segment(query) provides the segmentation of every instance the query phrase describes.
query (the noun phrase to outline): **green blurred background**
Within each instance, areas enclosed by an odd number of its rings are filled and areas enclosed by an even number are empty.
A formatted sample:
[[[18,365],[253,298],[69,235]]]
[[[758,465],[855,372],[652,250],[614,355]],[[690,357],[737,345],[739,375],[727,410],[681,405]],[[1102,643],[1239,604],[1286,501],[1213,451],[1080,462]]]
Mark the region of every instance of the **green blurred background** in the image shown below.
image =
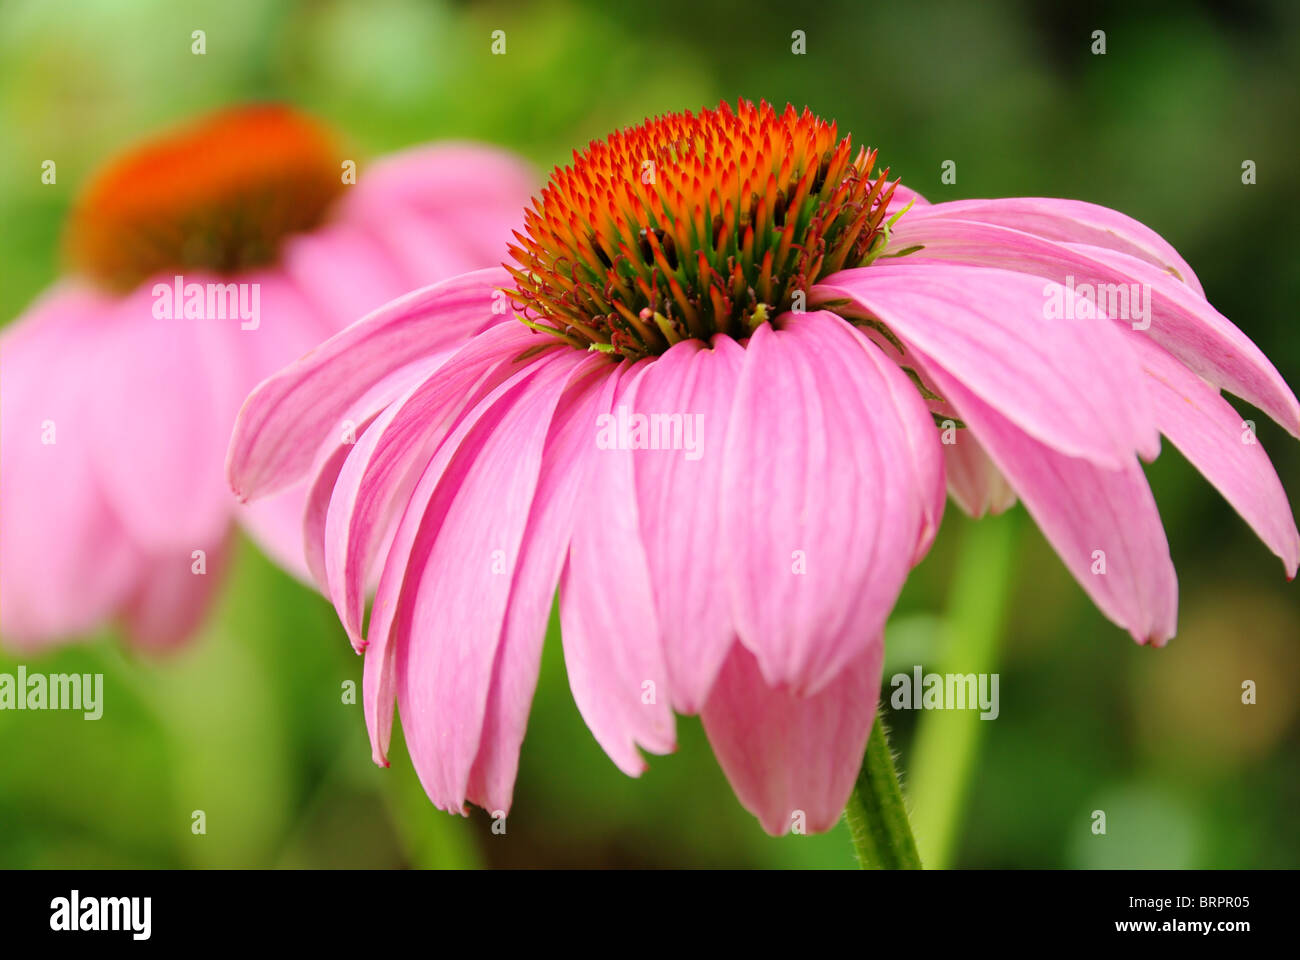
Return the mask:
[[[1069,196],[1117,207],[1163,233],[1196,269],[1211,300],[1263,348],[1293,387],[1300,386],[1300,183],[1294,173],[1300,141],[1300,4],[1184,4],[1142,14],[1119,2],[1091,9],[1018,3],[752,4],[557,2],[472,4],[407,0],[218,0],[0,0],[0,317],[9,321],[57,275],[61,221],[85,176],[124,144],[212,107],[249,98],[284,98],[330,121],[367,155],[444,137],[487,139],[517,149],[544,170],[590,139],[649,115],[742,97],[808,105],[880,152],[882,162],[932,200],[1011,195]],[[680,749],[632,781],[606,760],[575,711],[552,630],[506,836],[480,810],[467,820],[439,813],[425,799],[400,747],[389,771],[371,765],[360,706],[341,703],[341,686],[361,673],[330,608],[242,543],[211,624],[188,650],[159,664],[138,659],[106,634],[47,658],[24,658],[30,670],[104,672],[106,711],[97,723],[66,713],[0,713],[0,866],[608,866],[847,867],[854,863],[844,825],[821,837],[768,838],[733,797],[694,718],[680,721]],[[1021,510],[975,525],[950,508],[935,550],[911,578],[890,629],[886,672],[989,669],[1001,675],[1001,717],[986,723],[971,714],[889,714],[923,851],[930,863],[969,867],[1294,867],[1300,864],[1300,740],[1297,723],[1300,604],[1274,558],[1169,444],[1150,472],[1181,581],[1180,634],[1162,652],[1140,648],[1094,609]],[[1300,448],[1263,416],[1252,415],[1292,498],[1300,497]],[[58,157],[58,186],[40,184],[41,160]],[[490,33],[506,30],[507,55],[490,55]],[[190,54],[193,29],[206,30],[207,55]],[[807,55],[791,54],[791,31],[806,31]],[[1258,704],[1240,704],[1245,679],[1258,683]],[[1241,184],[1242,161],[1256,161],[1258,184]],[[207,834],[190,833],[194,809],[207,812]],[[1106,55],[1091,54],[1093,30],[1106,31]],[[1093,810],[1106,811],[1107,835],[1092,834]],[[939,182],[943,161],[956,161],[956,184]],[[0,652],[0,672],[18,663]]]

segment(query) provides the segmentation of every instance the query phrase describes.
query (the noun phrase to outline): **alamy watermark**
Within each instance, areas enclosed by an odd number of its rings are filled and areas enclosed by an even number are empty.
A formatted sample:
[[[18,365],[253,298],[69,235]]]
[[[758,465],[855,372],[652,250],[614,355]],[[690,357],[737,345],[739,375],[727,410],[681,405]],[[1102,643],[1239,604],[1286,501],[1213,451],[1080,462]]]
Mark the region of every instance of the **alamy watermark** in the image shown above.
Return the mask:
[[[596,444],[600,450],[681,450],[688,461],[698,461],[702,455],[704,414],[700,413],[630,413],[625,405],[619,404],[616,414],[602,413],[596,417]]]
[[[898,672],[889,680],[893,691],[890,698],[891,707],[896,710],[915,709],[938,710],[980,710],[982,720],[996,719],[999,714],[999,674],[950,674],[924,673],[921,665],[915,665],[911,674]]]
[[[1088,283],[1076,284],[1074,275],[1067,275],[1065,285],[1052,280],[1043,287],[1045,319],[1088,319],[1105,318],[1130,321],[1134,330],[1147,330],[1151,322],[1151,290],[1149,284],[1137,283]]]
[[[75,888],[68,897],[58,897],[51,900],[50,930],[58,932],[110,932],[117,931],[130,932],[134,940],[149,940],[151,935],[151,897],[82,897]]]
[[[239,319],[241,330],[256,330],[260,325],[260,284],[256,282],[238,283],[187,283],[182,275],[175,275],[172,284],[156,283],[151,292],[154,299],[152,314],[156,319]]]
[[[16,674],[0,673],[0,710],[61,710],[82,711],[85,720],[99,720],[103,711],[103,674],[28,674],[25,665],[18,665]]]

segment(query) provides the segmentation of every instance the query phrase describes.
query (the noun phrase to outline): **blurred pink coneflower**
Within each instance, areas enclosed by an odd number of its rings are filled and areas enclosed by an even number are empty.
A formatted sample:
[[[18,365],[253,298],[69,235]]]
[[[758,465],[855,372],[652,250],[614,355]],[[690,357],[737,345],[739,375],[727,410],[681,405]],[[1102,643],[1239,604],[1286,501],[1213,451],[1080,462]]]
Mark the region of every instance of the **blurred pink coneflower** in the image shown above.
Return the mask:
[[[356,175],[331,134],[314,121],[283,105],[255,105],[224,110],[119,157],[91,181],[74,208],[66,233],[69,275],[44,294],[0,338],[3,451],[0,457],[0,635],[20,649],[49,645],[118,618],[138,646],[164,649],[186,638],[196,626],[217,583],[232,521],[238,518],[283,565],[305,577],[301,532],[305,490],[295,489],[253,508],[236,508],[224,483],[223,459],[239,403],[256,383],[373,308],[412,288],[494,263],[535,183],[523,163],[495,149],[461,144],[417,148],[382,159]]]

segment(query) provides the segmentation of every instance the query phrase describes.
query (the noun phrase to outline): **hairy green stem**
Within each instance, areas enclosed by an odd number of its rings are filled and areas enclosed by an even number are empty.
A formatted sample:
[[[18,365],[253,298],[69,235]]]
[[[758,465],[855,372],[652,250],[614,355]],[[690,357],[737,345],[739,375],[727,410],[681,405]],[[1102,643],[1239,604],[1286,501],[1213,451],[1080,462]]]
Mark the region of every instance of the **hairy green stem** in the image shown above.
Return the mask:
[[[846,812],[846,816],[856,853],[863,869],[920,869],[922,865],[908,819],[901,789],[882,718],[877,716],[872,727],[863,763]]]

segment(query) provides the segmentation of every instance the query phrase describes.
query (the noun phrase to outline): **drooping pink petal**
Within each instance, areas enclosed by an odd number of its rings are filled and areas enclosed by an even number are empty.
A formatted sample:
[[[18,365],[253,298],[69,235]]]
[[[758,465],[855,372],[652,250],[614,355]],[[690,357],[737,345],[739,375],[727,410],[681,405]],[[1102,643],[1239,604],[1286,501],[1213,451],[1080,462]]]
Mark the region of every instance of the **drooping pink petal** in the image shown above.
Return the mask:
[[[327,592],[324,553],[325,520],[330,498],[342,466],[356,443],[355,436],[362,436],[376,417],[372,414],[355,426],[354,436],[339,440],[332,449],[327,448],[311,473],[311,479],[301,481],[268,497],[256,501],[235,504],[236,518],[241,525],[277,565],[304,583]]]
[[[1023,502],[1041,530],[1076,579],[1106,616],[1129,631],[1139,643],[1162,645],[1176,632],[1177,582],[1165,535],[1151,491],[1135,457],[1119,470],[1101,468],[1085,460],[1069,457],[1031,438],[970,391],[940,365],[929,364],[928,372]]]
[[[270,375],[338,331],[398,297],[433,280],[482,268],[497,261],[528,199],[531,173],[508,154],[493,149],[459,145],[415,150],[380,161],[347,196],[334,221],[310,233],[289,238],[282,254],[283,277],[269,277],[282,285],[295,285],[314,322],[306,335],[285,343],[286,332],[270,331],[272,363],[259,365],[258,380]],[[265,500],[242,505],[237,517],[277,563],[301,579],[312,578],[300,541],[308,484],[300,483]],[[323,557],[323,543],[308,541],[307,551]],[[449,249],[434,257],[424,249],[435,243]],[[445,190],[457,189],[456,202],[447,205]]]
[[[897,367],[868,358],[875,345],[857,336],[834,314],[820,312],[778,317],[779,330],[761,325],[749,340],[728,434],[722,485],[723,536],[720,542],[738,637],[755,656],[768,683],[790,685],[798,694],[813,693],[826,685],[880,633],[915,556],[937,476],[920,477],[913,439],[920,426],[904,424],[904,417],[931,419],[919,401],[910,411],[898,401],[911,384]]]
[[[440,442],[455,428],[458,418],[501,383],[522,369],[513,360],[538,344],[538,337],[521,324],[499,324],[473,339],[449,357],[439,358],[436,366],[421,372],[404,393],[385,405],[371,429],[360,438],[338,474],[325,518],[323,558],[327,590],[354,645],[360,650],[365,589],[381,544],[389,537],[399,511]]]
[[[533,502],[544,446],[554,409],[572,373],[589,358],[575,350],[549,351],[521,373],[472,426],[450,460],[425,513],[408,564],[396,626],[404,638],[395,649],[398,703],[412,760],[431,800],[442,809],[463,811],[470,771],[478,752],[489,689],[521,545]]]
[[[729,337],[716,336],[710,346],[698,340],[681,341],[643,368],[622,402],[627,418],[646,417],[643,442],[655,445],[632,452],[640,528],[667,667],[674,709],[685,714],[698,713],[734,640],[729,598],[720,587],[729,559],[718,550],[722,530],[719,504],[727,427],[745,351]],[[612,436],[622,419],[617,415],[609,425]]]
[[[1212,388],[1171,355],[1139,333],[1133,333],[1141,362],[1156,386],[1152,392],[1159,428],[1235,509],[1283,563],[1288,576],[1294,578],[1300,558],[1300,539],[1285,492],[1263,448],[1238,412]]]
[[[586,458],[569,554],[559,587],[562,638],[570,685],[578,709],[599,744],[620,769],[636,777],[646,768],[637,746],[658,754],[674,751],[676,742],[671,693],[645,550],[642,543],[632,453],[623,442],[601,448],[599,437],[604,415],[616,416],[641,365],[626,363],[609,374],[600,397],[596,421],[590,423],[590,451]]]
[[[98,402],[94,357],[83,345],[112,314],[113,304],[89,290],[65,285],[44,295],[0,337],[0,515],[0,634],[17,648],[33,649],[53,639],[89,631],[109,617],[138,577],[139,560],[96,480],[91,449],[91,407]]]
[[[357,239],[340,227],[332,226],[322,231],[293,238],[285,252],[284,270],[265,270],[249,275],[248,281],[260,289],[261,315],[255,329],[236,332],[249,370],[239,390],[241,403],[249,390],[322,342],[346,322],[345,316],[337,311],[357,302],[357,294],[345,292],[383,278],[374,273],[367,257],[366,242],[373,249],[376,243]],[[312,582],[302,542],[307,482],[303,479],[256,502],[233,503],[234,516],[264,552],[281,567],[305,582]],[[354,425],[336,424],[335,433],[321,441],[331,451],[340,434],[359,432]],[[238,409],[232,409],[228,423],[233,425]],[[338,263],[349,263],[349,269],[341,272]],[[371,288],[366,295],[376,297],[376,291]]]
[[[1293,435],[1300,435],[1300,405],[1271,362],[1239,329],[1209,304],[1202,295],[1167,272],[1129,254],[1097,246],[1057,242],[1000,225],[947,218],[904,219],[895,230],[893,240],[900,247],[923,246],[903,261],[915,267],[939,262],[1003,268],[1036,275],[1064,285],[1112,285],[1120,307],[1128,306],[1129,317],[1114,317],[1128,328],[1143,329],[1149,324],[1147,334],[1205,378],[1265,410]],[[1110,306],[1110,294],[1097,301]]]
[[[136,647],[156,654],[175,649],[198,628],[211,604],[226,567],[228,548],[224,542],[198,558],[190,554],[178,553],[144,558],[137,587],[123,606],[123,621],[128,636]]]
[[[930,205],[923,209],[915,208],[897,226],[896,231],[924,220],[953,220],[976,221],[998,225],[1063,243],[1084,243],[1116,251],[1141,259],[1182,282],[1204,299],[1204,292],[1199,281],[1188,264],[1167,241],[1152,229],[1134,219],[1107,207],[1076,200],[1031,197],[963,200]]]
[[[535,364],[548,357],[533,357],[532,362],[517,364],[508,378],[496,384],[469,409],[458,415],[451,429],[432,452],[409,495],[401,497],[402,512],[388,547],[366,633],[363,683],[366,719],[375,761],[386,766],[394,705],[404,680],[406,648],[411,641],[411,598],[438,533],[438,518],[446,512],[458,486],[472,467],[472,448],[461,455],[471,431],[478,446],[509,411],[520,387],[533,377]],[[373,427],[362,440],[374,433]]]
[[[1259,407],[1293,436],[1300,437],[1300,403],[1270,360],[1240,329],[1206,302],[1169,280],[1147,264],[1115,251],[1087,249],[1086,253],[1105,262],[1153,290],[1152,300],[1160,309],[1153,308],[1153,321],[1146,334],[1179,359],[1190,369],[1210,382]]]
[[[520,553],[485,710],[479,750],[469,777],[468,799],[490,811],[509,811],[527,719],[536,685],[547,624],[570,541],[585,457],[592,454],[591,431],[608,366],[602,363],[578,368],[557,405],[543,455],[537,489]]]
[[[381,412],[414,383],[424,381],[449,355],[439,354],[412,363],[395,371],[373,386],[346,411],[335,432],[322,438],[307,478],[264,498],[235,505],[236,515],[252,538],[282,567],[305,583],[317,586],[328,595],[325,561],[325,525],[328,507],[342,466]]]
[[[329,506],[343,466],[358,442],[357,438],[362,438],[377,418],[379,413],[373,413],[356,426],[355,433],[347,437],[332,450],[321,457],[304,491],[305,505],[299,516],[299,528],[305,565],[312,582],[324,593],[329,594],[325,555],[325,531]],[[380,556],[387,555],[381,551]]]
[[[397,645],[391,636],[391,609],[383,630],[372,629],[364,651],[363,676],[363,696],[365,717],[372,750],[372,761],[383,767],[389,767],[388,755],[396,702],[395,652]],[[400,578],[399,574],[388,574],[390,567],[385,567],[384,574]],[[379,591],[383,591],[384,581],[381,575]],[[400,591],[400,581],[393,590]],[[399,527],[394,537],[401,532]],[[390,557],[394,554],[390,547]]]
[[[332,433],[350,406],[373,385],[403,367],[461,342],[499,317],[492,314],[495,290],[510,283],[509,275],[502,269],[490,269],[452,278],[394,301],[343,331],[262,384],[245,400],[232,439],[226,467],[231,485],[242,500],[267,495],[292,483],[310,469],[322,438]]]
[[[244,395],[258,383],[306,353],[346,323],[342,311],[357,302],[358,276],[376,279],[367,260],[366,241],[372,249],[375,242],[359,240],[343,229],[332,225],[315,233],[296,236],[289,241],[283,255],[283,271],[265,271],[254,276],[261,287],[262,315],[257,331],[247,333],[253,377],[242,390]],[[304,582],[313,582],[304,552],[303,528],[308,482],[301,479],[290,486],[253,502],[233,503],[234,517],[274,563]],[[339,271],[339,263],[349,263],[349,271]],[[347,320],[364,315],[356,313]]]
[[[912,564],[920,563],[933,543],[942,520],[946,499],[945,466],[932,419],[922,398],[915,385],[898,376],[895,365],[878,344],[856,328],[849,327],[853,334],[865,343],[865,354],[884,379],[899,420],[905,428],[912,460],[911,471],[922,497],[923,521]]]
[[[878,635],[819,693],[805,698],[769,686],[754,657],[739,644],[735,645],[702,712],[703,724],[718,760],[742,805],[757,817],[768,834],[783,835],[797,824],[809,832],[823,832],[834,826],[845,807],[855,781],[875,714],[880,690],[883,644]]]
[[[1017,499],[1014,491],[969,430],[955,430],[952,436],[954,443],[942,445],[949,492],[962,510],[975,519],[989,513],[997,515],[1012,507]]]
[[[1160,448],[1144,377],[1121,330],[1107,320],[1046,318],[1042,280],[1017,272],[966,266],[900,262],[838,272],[813,288],[812,302],[843,299],[883,321],[899,339],[960,380],[968,389],[1036,439],[1060,451],[1113,469],[1124,464],[1135,449],[1152,459]]]

